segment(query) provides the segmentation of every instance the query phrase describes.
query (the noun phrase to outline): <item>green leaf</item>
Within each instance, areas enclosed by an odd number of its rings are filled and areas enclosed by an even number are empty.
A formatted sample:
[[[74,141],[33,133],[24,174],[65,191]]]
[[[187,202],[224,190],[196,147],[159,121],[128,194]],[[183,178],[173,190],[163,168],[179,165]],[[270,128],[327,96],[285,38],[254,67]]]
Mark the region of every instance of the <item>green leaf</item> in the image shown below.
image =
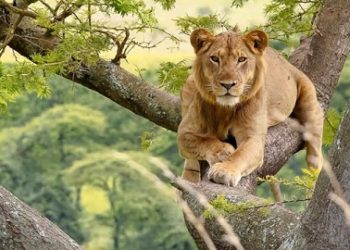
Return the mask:
[[[190,67],[187,65],[185,60],[183,60],[177,63],[169,62],[161,63],[159,68],[157,72],[158,74],[158,79],[159,85],[163,87],[168,91],[174,93],[178,93],[181,88],[186,81],[186,80],[190,73]]]
[[[332,108],[330,108],[327,112],[326,117],[324,122],[323,135],[323,144],[328,146],[332,144],[335,136],[342,117],[341,114],[334,109]]]
[[[224,27],[228,27],[228,24],[226,20],[222,18],[220,19],[218,15],[214,14],[210,14],[212,15],[200,16],[196,17],[190,16],[180,17],[176,19],[175,20],[176,24],[180,29],[181,33],[189,34],[194,30],[198,28],[204,28],[211,32],[213,32],[217,29]]]
[[[163,9],[168,10],[169,10],[174,7],[174,5],[176,1],[177,0],[153,0],[156,2],[160,3],[162,5]]]
[[[244,6],[243,5],[247,2],[249,1],[247,0],[233,0],[231,4],[232,7],[240,8]]]

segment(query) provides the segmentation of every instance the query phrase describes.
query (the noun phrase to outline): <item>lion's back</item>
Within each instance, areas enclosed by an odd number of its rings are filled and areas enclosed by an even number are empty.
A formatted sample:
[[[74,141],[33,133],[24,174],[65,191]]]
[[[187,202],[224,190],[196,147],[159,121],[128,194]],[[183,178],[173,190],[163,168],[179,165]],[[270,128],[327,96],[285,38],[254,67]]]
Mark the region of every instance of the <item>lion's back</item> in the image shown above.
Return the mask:
[[[272,126],[277,124],[285,120],[292,113],[296,103],[298,92],[297,82],[301,72],[292,65],[282,56],[278,52],[271,48],[267,48],[265,53],[266,65],[266,80],[265,84],[267,93],[267,100],[268,126]]]

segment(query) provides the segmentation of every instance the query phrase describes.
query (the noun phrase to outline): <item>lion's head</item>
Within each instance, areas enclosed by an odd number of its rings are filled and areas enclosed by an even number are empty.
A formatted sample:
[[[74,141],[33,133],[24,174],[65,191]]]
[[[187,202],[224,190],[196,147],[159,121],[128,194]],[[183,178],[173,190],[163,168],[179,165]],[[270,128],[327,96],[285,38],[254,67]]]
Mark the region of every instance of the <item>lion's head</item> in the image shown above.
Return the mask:
[[[191,35],[191,42],[196,54],[196,59],[193,66],[194,76],[196,80],[197,87],[202,97],[208,102],[225,106],[232,106],[249,99],[256,94],[262,85],[264,76],[264,60],[262,56],[264,50],[268,44],[268,38],[265,32],[258,30],[251,31],[246,35],[231,31],[222,33],[215,36],[203,29],[196,29]]]

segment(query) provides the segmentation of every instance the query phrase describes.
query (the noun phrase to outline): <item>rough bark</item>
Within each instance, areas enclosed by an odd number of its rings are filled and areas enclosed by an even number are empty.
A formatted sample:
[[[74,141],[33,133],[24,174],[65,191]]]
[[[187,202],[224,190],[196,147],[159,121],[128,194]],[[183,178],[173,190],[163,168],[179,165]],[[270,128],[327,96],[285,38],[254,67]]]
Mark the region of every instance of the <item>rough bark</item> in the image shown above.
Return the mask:
[[[0,186],[0,249],[5,250],[17,250],[21,249],[26,250],[48,249],[53,250],[80,250],[79,245],[60,229],[47,219],[15,197],[9,192]]]
[[[304,41],[291,57],[291,62],[306,73],[314,82],[318,91],[318,97],[324,109],[327,105],[338,81],[339,75],[350,49],[350,0],[326,0],[315,22],[314,35]],[[82,66],[76,73],[63,75],[68,79],[75,81],[109,98],[117,103],[165,128],[175,131],[180,120],[179,105],[179,99],[158,89],[146,83],[112,63],[102,60],[96,66],[88,67]],[[270,220],[263,220],[261,216],[253,213],[248,216],[242,216],[232,215],[227,217],[235,231],[239,234],[246,249],[257,249],[255,244],[259,244],[260,249],[276,249],[292,230],[291,223],[295,222],[296,216],[283,208],[273,207],[270,214]],[[255,181],[251,181],[255,174],[262,176],[276,173],[289,157],[301,148],[302,142],[300,135],[287,124],[284,123],[269,129],[265,154],[264,166],[250,178],[245,188],[253,190]],[[60,41],[55,37],[51,36],[40,28],[27,26],[26,28],[17,27],[15,35],[9,46],[29,59],[34,53],[44,54],[53,49]],[[253,200],[258,198],[249,195],[238,189],[215,185],[207,182],[203,182],[195,188],[213,198],[213,194],[225,193],[229,200],[238,201],[249,199]],[[216,224],[207,222],[207,227],[219,249],[228,249],[227,244],[222,238],[222,232]],[[0,5],[0,41],[9,25],[9,13]],[[201,210],[199,204],[192,199],[190,195],[184,194],[192,208],[199,214]],[[301,223],[308,221],[314,205],[310,205]],[[318,191],[324,184],[325,178],[321,176],[318,185]],[[200,249],[205,249],[199,238],[195,237],[197,243]],[[266,231],[271,225],[274,229],[274,233]],[[191,233],[195,236],[196,232],[189,226]],[[310,242],[306,241],[304,247],[308,248]],[[252,222],[259,221],[258,225]]]
[[[321,250],[336,249],[350,249],[350,226],[346,224],[343,210],[337,205],[329,199],[329,193],[334,191],[329,178],[326,173],[322,171],[318,180],[313,198],[303,216],[295,232],[280,248],[281,250],[288,249],[317,249]],[[343,118],[333,145],[330,151],[329,159],[336,177],[340,184],[343,191],[343,198],[350,204],[350,118],[350,101],[347,110]]]
[[[290,211],[278,205],[270,206],[261,208],[247,209],[237,213],[229,214],[225,216],[239,237],[245,249],[277,249],[282,243],[290,232],[294,229],[298,222],[298,216]],[[224,195],[229,203],[239,203],[249,202],[250,206],[265,204],[263,199],[259,198],[244,191],[232,188],[228,188],[224,186],[205,181],[197,185],[193,185],[196,189],[201,191],[210,201],[219,195]],[[234,249],[233,246],[223,239],[224,232],[221,226],[213,219],[206,219],[204,224],[210,236],[217,248],[221,250]],[[199,204],[196,197],[184,191],[185,193],[184,198],[188,203],[198,217],[202,216],[205,209]],[[199,249],[207,249],[206,245],[199,234],[191,224],[187,221],[187,226],[192,236],[195,240]]]

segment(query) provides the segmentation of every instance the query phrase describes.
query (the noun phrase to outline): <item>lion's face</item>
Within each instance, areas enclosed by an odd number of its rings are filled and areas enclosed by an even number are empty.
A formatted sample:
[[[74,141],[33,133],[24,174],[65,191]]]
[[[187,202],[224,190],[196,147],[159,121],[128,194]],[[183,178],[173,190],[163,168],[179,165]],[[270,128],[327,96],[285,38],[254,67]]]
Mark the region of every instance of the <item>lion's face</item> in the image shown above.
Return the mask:
[[[263,51],[267,45],[267,37],[265,33],[261,31],[256,31],[250,32],[247,36],[243,36],[239,33],[227,32],[214,36],[202,29],[193,32],[191,36],[191,42],[195,50],[197,57],[194,66],[194,70],[198,88],[203,98],[209,101],[225,106],[233,106],[246,98],[251,91],[255,82],[255,75],[258,61]]]

